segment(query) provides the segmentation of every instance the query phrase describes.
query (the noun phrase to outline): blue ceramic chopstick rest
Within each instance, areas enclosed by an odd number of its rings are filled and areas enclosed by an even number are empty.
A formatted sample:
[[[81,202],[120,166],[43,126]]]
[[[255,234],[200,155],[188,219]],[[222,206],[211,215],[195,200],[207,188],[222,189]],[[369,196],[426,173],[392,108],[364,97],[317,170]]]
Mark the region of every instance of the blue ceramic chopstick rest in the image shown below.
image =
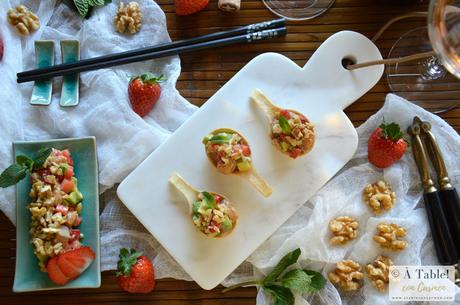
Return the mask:
[[[60,105],[64,107],[74,106],[78,105],[79,99],[79,73],[64,76],[63,79],[62,88],[61,92]],[[62,40],[60,43],[61,47],[62,61],[63,64],[75,62],[80,59],[80,44],[78,40]]]
[[[48,67],[54,65],[55,58],[54,41],[46,40],[39,41],[35,41],[35,47],[36,67],[41,68]],[[51,103],[52,91],[52,80],[48,80],[44,81],[36,81],[34,85],[31,98],[30,103],[34,105],[48,105]]]

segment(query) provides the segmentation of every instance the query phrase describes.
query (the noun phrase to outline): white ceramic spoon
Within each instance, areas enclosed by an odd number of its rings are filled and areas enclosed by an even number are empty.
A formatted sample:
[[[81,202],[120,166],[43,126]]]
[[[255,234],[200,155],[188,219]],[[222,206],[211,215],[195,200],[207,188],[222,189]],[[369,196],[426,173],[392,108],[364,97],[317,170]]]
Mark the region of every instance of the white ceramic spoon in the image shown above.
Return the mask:
[[[301,117],[306,119],[308,123],[310,123],[306,116],[299,112],[295,110],[289,109],[284,109],[274,105],[272,101],[260,90],[256,89],[252,93],[250,98],[264,113],[268,120],[270,124],[270,135],[272,139],[272,142],[279,151],[284,154],[289,155],[288,151],[282,149],[280,145],[275,143],[277,140],[274,138],[272,128],[271,126],[276,119],[276,115],[280,113],[280,111],[286,111],[294,113]],[[305,141],[303,148],[298,156],[293,158],[304,155],[311,151],[314,145],[315,139],[314,127],[313,126],[308,130],[311,134]]]
[[[204,192],[198,190],[193,187],[188,183],[177,173],[173,173],[168,181],[177,188],[184,196],[189,207],[189,212],[191,215],[191,219],[197,229],[208,237],[221,238],[229,235],[235,229],[237,222],[238,216],[230,200],[229,200],[224,196],[220,194],[209,192],[212,196],[219,195],[222,199],[217,205],[221,204],[225,204],[226,210],[225,216],[226,214],[231,222],[231,229],[225,231],[218,235],[214,235],[213,233],[205,232],[206,227],[199,227],[194,223],[193,219],[194,215],[199,215],[199,213],[193,210],[193,204],[200,200],[200,194],[203,194]],[[214,214],[214,210],[222,211],[216,205],[210,214]]]
[[[235,175],[243,178],[249,181],[257,190],[261,194],[266,197],[270,196],[272,193],[272,189],[268,184],[257,172],[254,168],[253,163],[252,165],[252,160],[249,161],[250,167],[247,171],[234,170],[230,172],[224,171],[219,168],[215,163],[212,157],[208,153],[206,149],[206,144],[205,146],[205,151],[211,164],[220,172],[226,175]],[[228,128],[220,128],[209,133],[214,135],[225,132],[226,133],[238,134],[242,138],[241,143],[250,147],[248,141],[238,132],[232,129]],[[251,155],[248,156],[251,157]]]

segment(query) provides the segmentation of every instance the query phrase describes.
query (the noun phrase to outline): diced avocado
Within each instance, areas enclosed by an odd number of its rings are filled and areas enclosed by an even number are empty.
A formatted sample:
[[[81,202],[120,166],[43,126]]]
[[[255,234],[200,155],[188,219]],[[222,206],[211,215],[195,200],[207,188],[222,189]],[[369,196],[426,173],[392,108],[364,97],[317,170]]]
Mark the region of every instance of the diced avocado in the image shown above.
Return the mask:
[[[282,141],[281,143],[280,141],[280,145],[283,152],[289,151],[288,150],[290,146],[289,143]]]
[[[71,178],[74,183],[74,191],[78,191],[78,179],[75,177],[73,177]]]
[[[192,207],[192,211],[193,213],[197,213],[201,205],[201,201],[195,201],[194,203],[193,201]]]
[[[221,225],[221,227],[224,231],[228,231],[232,229],[233,226],[231,221],[228,217],[227,215]]]
[[[61,163],[59,166],[59,168],[61,168],[63,172],[64,174],[68,168],[68,165],[64,163]]]
[[[251,165],[249,161],[245,160],[247,161],[241,161],[237,163],[238,170],[241,172],[249,171],[251,169]]]
[[[64,201],[70,205],[76,205],[82,201],[83,199],[83,197],[81,193],[77,190],[70,193],[64,200]]]

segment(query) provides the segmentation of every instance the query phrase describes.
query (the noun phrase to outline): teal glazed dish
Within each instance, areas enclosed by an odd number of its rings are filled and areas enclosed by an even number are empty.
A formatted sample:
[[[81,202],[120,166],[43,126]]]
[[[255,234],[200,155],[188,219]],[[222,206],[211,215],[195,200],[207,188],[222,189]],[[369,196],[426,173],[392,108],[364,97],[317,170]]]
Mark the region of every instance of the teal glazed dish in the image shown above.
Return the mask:
[[[41,41],[35,41],[35,46],[36,68],[43,68],[48,67],[54,65],[55,59],[55,54],[54,41],[48,40]],[[51,104],[52,94],[52,80],[47,80],[43,81],[35,81],[33,89],[30,104],[35,105],[43,105],[45,106]]]
[[[64,107],[68,107],[77,106],[79,102],[79,74],[64,75],[63,79],[60,102],[60,106]],[[62,61],[63,64],[72,63],[78,61],[80,58],[80,44],[78,40],[62,40],[60,43],[61,47]]]
[[[29,193],[32,185],[28,176],[16,185],[17,220],[16,249],[16,262],[13,292],[25,292],[60,289],[93,288],[99,288],[101,283],[100,262],[99,206],[98,167],[95,137],[87,137],[83,138],[77,138],[37,141],[31,142],[13,142],[14,158],[19,155],[32,156],[39,150],[43,148],[55,148],[61,150],[67,149],[71,152],[74,162],[74,169],[75,175],[78,179],[78,187],[83,196],[81,216],[82,220],[79,228],[84,235],[83,244],[90,247],[97,255],[91,265],[77,278],[63,286],[58,286],[50,280],[47,273],[39,270],[38,261],[33,252],[33,248],[30,242],[30,233],[31,214],[27,207],[31,200]]]

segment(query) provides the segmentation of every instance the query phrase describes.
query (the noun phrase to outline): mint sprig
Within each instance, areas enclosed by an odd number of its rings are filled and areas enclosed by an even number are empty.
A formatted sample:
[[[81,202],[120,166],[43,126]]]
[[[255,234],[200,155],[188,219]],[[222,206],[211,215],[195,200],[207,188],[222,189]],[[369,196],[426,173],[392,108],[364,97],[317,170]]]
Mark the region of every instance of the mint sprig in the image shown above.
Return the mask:
[[[69,7],[78,13],[81,17],[85,17],[88,18],[91,13],[92,9],[96,7],[100,7],[112,2],[111,0],[63,0],[63,4],[64,3]]]
[[[250,281],[241,283],[226,288],[221,292],[226,292],[235,289],[239,287],[257,285],[261,286],[265,292],[272,296],[275,303],[275,305],[294,305],[295,300],[293,292],[300,293],[307,293],[319,291],[325,286],[326,280],[320,272],[303,269],[293,269],[286,272],[287,268],[297,262],[298,259],[301,253],[301,249],[295,249],[284,256],[267,276],[261,280]]]
[[[16,158],[16,162],[4,170],[0,175],[0,187],[5,188],[14,185],[26,177],[26,175],[34,169],[40,168],[46,160],[51,153],[52,149],[50,148],[44,148],[39,150],[36,154],[34,160],[28,157],[23,155],[18,155]]]

